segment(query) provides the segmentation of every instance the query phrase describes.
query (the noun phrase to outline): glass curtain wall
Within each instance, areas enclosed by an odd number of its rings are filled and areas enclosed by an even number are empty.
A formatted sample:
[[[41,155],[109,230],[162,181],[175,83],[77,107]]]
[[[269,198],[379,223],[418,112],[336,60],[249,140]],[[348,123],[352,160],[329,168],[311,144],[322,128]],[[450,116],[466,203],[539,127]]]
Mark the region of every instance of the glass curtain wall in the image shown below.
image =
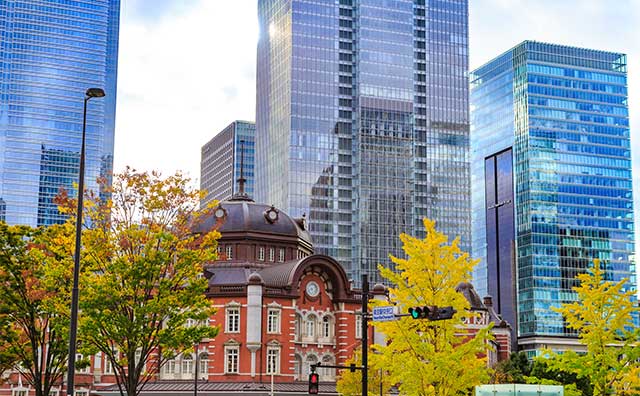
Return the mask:
[[[110,183],[112,171],[116,92],[118,39],[120,0],[98,0],[87,2],[16,0],[0,1],[0,199],[5,203],[4,218],[9,224],[46,225],[63,222],[66,218],[59,213],[53,199],[61,187],[70,190],[74,196],[73,182],[77,182],[83,117],[83,101],[86,89],[90,87],[104,88],[107,98],[90,100],[87,115],[86,188],[104,195],[97,183],[98,177],[103,177]]]

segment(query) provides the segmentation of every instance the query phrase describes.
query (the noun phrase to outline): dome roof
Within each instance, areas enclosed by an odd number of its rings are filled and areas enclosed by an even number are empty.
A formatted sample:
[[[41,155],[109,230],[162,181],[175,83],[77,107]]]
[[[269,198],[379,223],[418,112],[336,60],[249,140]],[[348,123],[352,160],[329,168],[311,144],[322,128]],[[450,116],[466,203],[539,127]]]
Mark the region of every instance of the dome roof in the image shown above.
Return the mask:
[[[219,224],[218,230],[224,239],[225,235],[241,233],[253,233],[276,236],[293,237],[304,243],[308,244],[310,249],[312,244],[311,237],[308,231],[305,218],[295,219],[271,205],[258,204],[246,196],[235,196],[231,199],[220,203],[198,228],[199,230],[210,229]]]

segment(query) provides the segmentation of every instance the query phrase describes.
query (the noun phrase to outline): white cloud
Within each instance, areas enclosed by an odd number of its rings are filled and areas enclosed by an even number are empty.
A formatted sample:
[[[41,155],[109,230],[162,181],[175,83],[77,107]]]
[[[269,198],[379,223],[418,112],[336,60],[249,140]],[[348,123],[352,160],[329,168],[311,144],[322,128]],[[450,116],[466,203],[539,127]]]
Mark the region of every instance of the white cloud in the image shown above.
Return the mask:
[[[200,147],[234,119],[254,120],[255,114],[255,62],[257,39],[257,12],[254,0],[228,2],[201,0],[188,10],[182,9],[172,17],[141,19],[126,9],[128,2],[124,2],[121,21],[115,159],[116,171],[127,165],[146,170],[158,169],[166,173],[182,170],[188,172],[192,178],[199,178]]]

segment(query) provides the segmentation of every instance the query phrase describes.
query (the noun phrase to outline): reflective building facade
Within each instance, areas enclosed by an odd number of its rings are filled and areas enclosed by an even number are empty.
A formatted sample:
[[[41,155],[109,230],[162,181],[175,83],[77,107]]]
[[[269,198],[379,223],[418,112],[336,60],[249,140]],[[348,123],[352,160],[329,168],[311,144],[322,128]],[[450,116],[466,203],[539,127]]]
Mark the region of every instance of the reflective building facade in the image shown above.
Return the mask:
[[[106,98],[89,100],[87,119],[86,188],[101,193],[97,177],[111,178],[113,155],[120,0],[73,1],[61,0],[38,1],[32,0],[2,0],[0,4],[0,199],[3,203],[2,215],[9,224],[47,225],[64,221],[65,217],[59,213],[53,199],[61,187],[73,191],[73,183],[77,183],[83,118],[83,100],[87,87],[99,87],[106,91]]]
[[[200,189],[206,191],[207,195],[201,202],[201,207],[214,200],[221,201],[228,200],[238,192],[238,180],[241,176],[241,166],[242,168],[242,175],[245,180],[244,192],[253,197],[254,189],[255,137],[255,123],[244,121],[234,121],[215,136],[201,148],[201,158]]]
[[[463,248],[469,248],[470,231],[468,78],[468,6],[466,0],[348,0],[330,1],[304,0],[260,1],[258,5],[260,29],[258,48],[256,135],[256,196],[259,201],[275,204],[294,216],[307,215],[316,252],[331,255],[340,261],[354,280],[359,280],[361,273],[377,274],[377,263],[389,265],[389,254],[402,255],[398,235],[402,232],[420,236],[423,232],[422,217],[426,216],[436,220],[440,230],[451,236],[461,235]]]
[[[584,272],[595,258],[602,259],[610,280],[629,279],[627,288],[635,291],[634,238],[630,138],[627,97],[626,55],[616,53],[526,41],[472,72],[471,79],[472,135],[472,235],[473,255],[483,260],[474,273],[475,282],[481,293],[489,292],[498,300],[503,316],[517,315],[518,341],[520,348],[534,353],[544,345],[556,349],[575,347],[575,333],[567,328],[561,314],[551,311],[551,307],[575,300],[576,275]]]

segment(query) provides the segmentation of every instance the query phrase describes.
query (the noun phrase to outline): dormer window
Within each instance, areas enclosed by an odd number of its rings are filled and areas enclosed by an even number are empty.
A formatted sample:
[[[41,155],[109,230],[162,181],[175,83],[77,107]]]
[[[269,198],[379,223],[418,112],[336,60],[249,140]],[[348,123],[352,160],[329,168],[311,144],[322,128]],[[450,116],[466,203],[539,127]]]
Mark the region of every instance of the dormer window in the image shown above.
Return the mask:
[[[228,260],[232,260],[232,257],[233,249],[231,245],[228,245],[226,248],[226,259]]]

